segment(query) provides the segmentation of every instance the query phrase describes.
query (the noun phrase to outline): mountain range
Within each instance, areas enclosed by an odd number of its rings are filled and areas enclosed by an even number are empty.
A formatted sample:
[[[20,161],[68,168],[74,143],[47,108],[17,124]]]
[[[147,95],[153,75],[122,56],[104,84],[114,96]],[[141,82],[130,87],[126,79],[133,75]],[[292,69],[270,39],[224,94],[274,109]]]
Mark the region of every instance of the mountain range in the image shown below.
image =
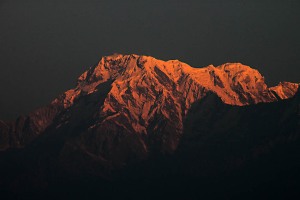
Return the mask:
[[[144,185],[150,186],[167,184],[166,190],[181,190],[200,195],[193,188],[198,185],[205,185],[203,191],[210,196],[222,188],[220,194],[231,197],[244,195],[251,191],[266,195],[274,188],[273,180],[295,186],[298,179],[299,153],[298,147],[300,132],[300,92],[298,83],[281,82],[277,86],[267,87],[264,78],[258,71],[240,63],[227,63],[216,67],[212,65],[201,68],[194,68],[178,60],[162,61],[149,56],[115,54],[110,56],[104,56],[97,64],[86,71],[78,78],[76,86],[60,95],[48,105],[10,122],[0,120],[0,160],[3,164],[0,169],[1,185],[7,191],[19,191],[15,194],[24,194],[24,184],[31,191],[50,192],[49,187],[59,192],[58,185],[64,187],[74,181],[74,176],[79,183],[84,179],[91,180],[97,179],[97,185],[107,185],[113,185],[120,191],[133,194],[132,187],[119,187],[121,182],[125,185],[135,182],[140,191],[145,191]],[[265,182],[270,183],[266,190],[261,190]],[[57,183],[61,179],[69,180],[67,182]],[[281,193],[293,191],[286,188]],[[277,181],[278,175],[285,177]],[[228,177],[233,181],[227,184]],[[236,183],[243,179],[243,184]]]

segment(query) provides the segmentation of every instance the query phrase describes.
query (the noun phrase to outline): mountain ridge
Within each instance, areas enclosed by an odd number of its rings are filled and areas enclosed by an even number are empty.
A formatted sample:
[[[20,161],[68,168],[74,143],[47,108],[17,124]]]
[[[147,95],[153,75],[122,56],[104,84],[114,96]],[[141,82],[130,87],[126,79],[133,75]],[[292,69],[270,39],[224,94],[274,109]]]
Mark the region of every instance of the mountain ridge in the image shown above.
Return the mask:
[[[241,105],[249,104],[249,102],[241,102],[241,100],[227,99],[229,98],[218,94],[214,85],[216,85],[222,88],[222,84],[234,79],[233,83],[237,84],[243,81],[247,84],[247,81],[253,81],[248,78],[255,78],[254,82],[258,82],[258,90],[262,90],[267,88],[264,82],[264,78],[258,71],[240,63],[228,63],[215,67],[211,65],[201,68],[194,68],[185,63],[175,60],[164,61],[156,59],[150,56],[141,56],[133,54],[129,55],[124,55],[118,54],[116,55],[103,57],[97,65],[89,70],[88,70],[81,75],[78,80],[79,83],[87,82],[90,88],[105,81],[120,77],[119,72],[126,73],[125,79],[129,77],[128,75],[133,73],[133,76],[139,76],[139,73],[147,73],[148,76],[153,75],[153,71],[159,73],[163,73],[164,78],[172,80],[176,84],[183,75],[192,76],[194,80],[204,87],[216,93],[222,98],[225,103]],[[75,93],[70,89],[66,95],[66,98],[70,103]],[[231,88],[225,88],[229,94],[227,94],[238,98],[236,94],[234,96]],[[264,102],[264,99],[254,99],[253,103]],[[90,92],[94,92],[87,87],[82,87],[83,91],[87,90]],[[267,100],[275,100],[271,93]],[[147,66],[145,70],[138,70],[139,66],[143,67]],[[297,89],[296,85],[293,89],[294,94]],[[235,80],[239,78],[244,78],[245,80]],[[225,82],[220,82],[220,77]],[[245,91],[246,90],[245,86],[241,85]],[[287,84],[283,87],[290,87]],[[281,85],[271,87],[275,88]],[[132,63],[135,61],[140,63]],[[135,70],[134,74],[131,70]],[[72,93],[71,98],[69,93]],[[257,85],[251,85],[252,87]],[[118,64],[122,67],[117,66]],[[121,74],[122,78],[123,74]],[[227,77],[223,76],[227,75]]]

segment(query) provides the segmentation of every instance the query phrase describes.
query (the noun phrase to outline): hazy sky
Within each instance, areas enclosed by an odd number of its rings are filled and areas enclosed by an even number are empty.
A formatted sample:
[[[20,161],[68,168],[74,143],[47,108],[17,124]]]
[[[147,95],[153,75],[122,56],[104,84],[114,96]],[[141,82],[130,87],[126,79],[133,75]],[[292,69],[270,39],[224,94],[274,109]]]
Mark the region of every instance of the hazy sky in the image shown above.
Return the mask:
[[[191,1],[185,0],[156,0],[147,1],[103,0],[0,0],[0,119],[12,119],[23,113],[25,114],[38,107],[47,104],[60,93],[74,86],[78,76],[96,62],[104,55],[115,53],[129,54],[133,53],[150,55],[163,60],[178,59],[195,67],[203,67],[210,64],[217,65],[227,62],[240,62],[258,69],[265,77],[268,84],[273,85],[281,80],[300,82],[300,20],[300,1],[267,1],[259,0],[255,1],[231,0],[195,0]]]

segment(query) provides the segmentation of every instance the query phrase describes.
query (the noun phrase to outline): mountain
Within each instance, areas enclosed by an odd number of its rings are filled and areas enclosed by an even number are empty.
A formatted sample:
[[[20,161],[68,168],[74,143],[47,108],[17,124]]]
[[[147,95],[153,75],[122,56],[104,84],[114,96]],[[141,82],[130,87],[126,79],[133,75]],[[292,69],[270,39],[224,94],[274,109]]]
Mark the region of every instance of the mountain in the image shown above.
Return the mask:
[[[211,65],[203,68],[194,68],[177,60],[163,61],[147,56],[114,54],[102,58],[97,65],[93,66],[78,78],[76,87],[67,91],[56,98],[50,104],[12,122],[0,121],[0,162],[5,163],[0,170],[5,173],[9,169],[15,169],[0,184],[22,188],[22,182],[29,182],[40,190],[43,185],[51,184],[56,185],[56,180],[62,177],[99,177],[104,180],[119,180],[123,177],[147,177],[156,177],[162,173],[169,175],[170,180],[175,176],[202,177],[211,174],[231,173],[233,169],[241,169],[249,163],[256,163],[256,158],[273,155],[271,152],[283,143],[286,148],[291,141],[297,143],[299,128],[299,84],[283,82],[277,86],[268,88],[263,77],[258,71],[240,63],[229,63],[216,67]],[[174,174],[163,169],[171,167],[175,170]],[[20,170],[17,166],[22,166]]]
[[[123,132],[123,135],[136,133],[140,136],[148,138],[150,143],[155,143],[160,151],[171,152],[176,149],[183,127],[183,120],[190,107],[194,102],[203,98],[207,92],[212,92],[218,95],[224,103],[232,105],[242,105],[256,104],[262,102],[271,102],[292,97],[298,89],[298,84],[284,82],[275,87],[268,88],[264,81],[264,77],[256,70],[239,63],[229,63],[216,67],[211,65],[204,68],[193,68],[186,64],[177,60],[161,61],[149,56],[127,55],[114,54],[116,55],[103,57],[97,65],[90,68],[79,77],[75,88],[67,91],[56,99],[48,106],[37,110],[26,116],[21,117],[13,123],[4,123],[1,134],[2,141],[1,150],[10,147],[21,147],[25,145],[51,125],[58,128],[76,124],[86,124],[85,131],[92,132],[109,132]],[[148,146],[143,139],[137,141],[146,153],[148,150]],[[161,132],[160,136],[154,133]]]

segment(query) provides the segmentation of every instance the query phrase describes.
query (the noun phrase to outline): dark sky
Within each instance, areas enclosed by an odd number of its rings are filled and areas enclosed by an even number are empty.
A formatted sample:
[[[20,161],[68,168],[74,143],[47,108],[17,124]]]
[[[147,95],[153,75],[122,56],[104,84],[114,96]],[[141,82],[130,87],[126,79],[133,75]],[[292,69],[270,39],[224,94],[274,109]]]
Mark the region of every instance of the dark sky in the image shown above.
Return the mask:
[[[95,1],[81,0],[0,0],[0,119],[11,119],[16,117],[20,114],[25,114],[38,107],[47,104],[60,93],[74,86],[77,77],[89,67],[97,62],[102,56],[117,53],[129,54],[133,53],[150,55],[163,60],[178,59],[196,67],[202,67],[210,64],[217,65],[227,62],[241,62],[258,69],[266,78],[268,84],[273,85],[282,80],[300,82],[300,22],[299,1],[277,1],[209,0],[180,1],[174,0],[129,1],[123,0]]]

